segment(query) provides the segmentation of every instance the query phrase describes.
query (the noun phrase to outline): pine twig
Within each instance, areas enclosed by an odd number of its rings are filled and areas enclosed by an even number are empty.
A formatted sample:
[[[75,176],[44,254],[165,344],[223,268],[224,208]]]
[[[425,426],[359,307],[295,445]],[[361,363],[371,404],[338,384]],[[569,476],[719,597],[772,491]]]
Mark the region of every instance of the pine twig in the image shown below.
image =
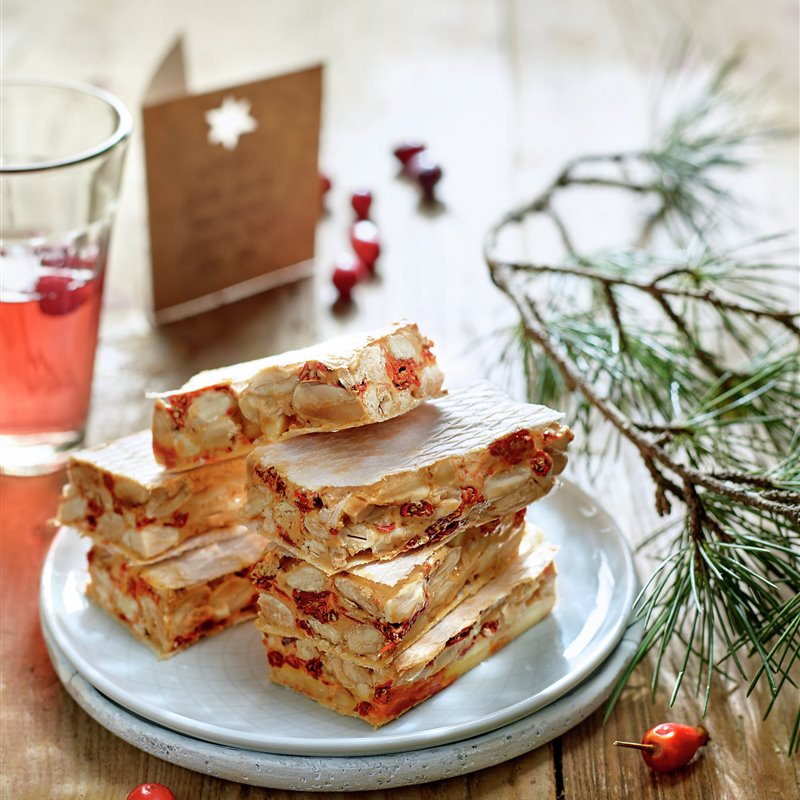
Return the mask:
[[[572,402],[576,418],[588,432],[601,420],[636,448],[655,485],[655,508],[662,517],[681,504],[685,513],[669,552],[647,582],[634,606],[645,627],[642,644],[611,695],[609,714],[636,665],[651,651],[656,654],[653,688],[658,684],[662,659],[673,640],[686,648],[670,702],[675,700],[687,669],[693,664],[706,709],[714,676],[729,677],[722,664],[730,658],[739,676],[752,686],[765,677],[774,695],[768,711],[800,659],[800,441],[797,400],[800,391],[800,315],[774,305],[763,287],[765,263],[754,264],[755,278],[731,260],[730,248],[716,252],[704,235],[703,222],[711,218],[709,204],[719,207],[733,201],[715,177],[719,169],[739,169],[747,163],[739,151],[754,139],[747,127],[713,128],[718,103],[731,97],[725,85],[736,60],[724,63],[705,96],[679,113],[653,149],[576,157],[532,200],[506,213],[487,233],[483,251],[493,282],[516,306],[528,385],[544,392],[535,401]],[[689,250],[677,260],[640,251],[616,259],[581,253],[566,219],[553,208],[556,196],[569,189],[591,191],[600,186],[658,198],[657,210],[646,218],[638,242],[645,242],[661,226],[682,246],[684,229],[703,240],[702,260],[695,264]],[[501,231],[534,215],[545,215],[555,225],[567,257],[563,264],[505,260],[495,256]],[[715,318],[729,342],[745,356],[734,371],[724,363],[720,347],[710,351],[691,322],[705,311]],[[648,298],[662,317],[647,330],[641,327],[640,298]],[[564,297],[532,288],[534,281],[555,274]],[[759,669],[748,679],[740,653],[758,657]],[[790,737],[789,753],[800,750],[800,711]],[[665,539],[666,529],[647,537],[648,546]],[[594,291],[569,290],[584,282]],[[608,167],[618,169],[618,176],[608,177]]]
[[[795,320],[800,320],[800,314],[787,311],[764,308],[724,300],[711,291],[697,291],[660,285],[666,276],[661,276],[650,282],[638,281],[628,277],[612,277],[586,267],[575,267],[567,265],[546,265],[489,259],[491,268],[503,266],[515,271],[535,273],[548,273],[590,279],[604,286],[621,286],[638,290],[653,297],[658,301],[671,297],[700,301],[718,309],[750,316],[756,319],[770,319],[783,326],[794,335],[800,336],[800,328]],[[670,270],[671,275],[683,274],[684,270]]]

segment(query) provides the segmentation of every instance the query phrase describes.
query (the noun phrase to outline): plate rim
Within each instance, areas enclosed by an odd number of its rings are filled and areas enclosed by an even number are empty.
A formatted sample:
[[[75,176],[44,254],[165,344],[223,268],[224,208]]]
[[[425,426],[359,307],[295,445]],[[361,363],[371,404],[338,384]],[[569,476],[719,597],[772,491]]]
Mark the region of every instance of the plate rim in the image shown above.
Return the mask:
[[[163,708],[137,705],[133,694],[128,690],[120,688],[109,678],[86,661],[74,647],[69,637],[59,628],[59,618],[52,604],[56,597],[50,592],[55,568],[56,543],[66,530],[60,529],[51,543],[44,563],[40,585],[40,613],[47,621],[53,637],[70,662],[88,682],[113,701],[137,716],[193,738],[259,752],[278,752],[311,756],[375,755],[411,751],[439,746],[477,736],[505,726],[532,714],[568,693],[587,678],[612,652],[624,635],[638,589],[638,580],[630,545],[615,520],[602,505],[572,481],[561,479],[559,494],[566,490],[577,494],[576,499],[595,508],[605,519],[603,526],[613,532],[616,546],[622,555],[623,571],[615,577],[626,579],[626,589],[614,624],[595,645],[591,658],[587,658],[579,667],[558,679],[537,693],[488,714],[453,725],[440,725],[421,731],[406,732],[382,739],[370,738],[371,730],[356,736],[341,735],[324,740],[307,736],[294,738],[287,745],[271,740],[256,742],[252,732],[226,730]],[[513,648],[515,641],[506,646]]]

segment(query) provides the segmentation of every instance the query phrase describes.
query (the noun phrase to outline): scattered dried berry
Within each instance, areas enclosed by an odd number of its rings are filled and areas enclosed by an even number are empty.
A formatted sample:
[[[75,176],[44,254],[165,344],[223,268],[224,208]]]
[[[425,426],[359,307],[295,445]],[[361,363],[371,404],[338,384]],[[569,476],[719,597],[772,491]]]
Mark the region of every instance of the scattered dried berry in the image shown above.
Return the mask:
[[[395,148],[393,152],[395,156],[404,168],[405,168],[411,158],[426,149],[423,143],[416,141],[403,142]]]
[[[406,166],[408,173],[416,180],[422,191],[423,199],[427,204],[436,202],[435,189],[443,175],[442,167],[426,151],[422,151],[413,156],[408,162]]]
[[[369,270],[360,258],[348,252],[344,252],[337,257],[332,276],[332,281],[339,294],[339,301],[350,302],[353,288],[367,276]]]
[[[127,800],[176,800],[175,796],[166,786],[156,783],[144,783],[134,788],[127,796]]]
[[[379,236],[377,227],[371,222],[367,220],[362,220],[354,224],[351,229],[350,238],[353,249],[356,254],[364,263],[371,272],[374,273],[374,265],[381,252]]]
[[[356,214],[358,220],[365,220],[369,219],[370,208],[372,203],[372,195],[370,191],[366,190],[360,190],[354,192],[351,197],[351,204]]]
[[[647,731],[642,738],[641,743],[617,741],[613,745],[640,750],[647,766],[656,771],[670,771],[678,769],[689,763],[699,749],[708,743],[709,737],[707,730],[702,726],[693,726],[670,722],[660,724]]]

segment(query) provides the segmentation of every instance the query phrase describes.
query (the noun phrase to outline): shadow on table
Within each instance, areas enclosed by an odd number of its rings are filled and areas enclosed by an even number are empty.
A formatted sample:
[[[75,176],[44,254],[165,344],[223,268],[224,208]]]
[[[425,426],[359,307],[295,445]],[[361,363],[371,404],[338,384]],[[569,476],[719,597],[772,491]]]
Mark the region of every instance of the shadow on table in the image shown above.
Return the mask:
[[[315,309],[312,279],[305,279],[189,318],[161,326],[153,331],[153,337],[158,343],[162,356],[171,367],[169,371],[184,378],[202,370],[259,358],[310,344],[315,339],[316,329]]]

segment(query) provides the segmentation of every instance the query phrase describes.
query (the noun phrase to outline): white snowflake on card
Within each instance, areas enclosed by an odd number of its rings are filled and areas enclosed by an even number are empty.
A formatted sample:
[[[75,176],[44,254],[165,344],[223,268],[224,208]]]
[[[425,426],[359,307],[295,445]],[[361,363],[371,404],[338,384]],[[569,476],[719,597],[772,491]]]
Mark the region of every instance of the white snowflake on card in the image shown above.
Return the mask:
[[[253,132],[257,127],[257,120],[250,115],[251,102],[245,99],[236,99],[231,96],[226,96],[220,107],[209,110],[205,114],[205,119],[209,126],[208,140],[210,144],[221,144],[226,150],[234,150],[238,145],[239,138],[244,134]]]

